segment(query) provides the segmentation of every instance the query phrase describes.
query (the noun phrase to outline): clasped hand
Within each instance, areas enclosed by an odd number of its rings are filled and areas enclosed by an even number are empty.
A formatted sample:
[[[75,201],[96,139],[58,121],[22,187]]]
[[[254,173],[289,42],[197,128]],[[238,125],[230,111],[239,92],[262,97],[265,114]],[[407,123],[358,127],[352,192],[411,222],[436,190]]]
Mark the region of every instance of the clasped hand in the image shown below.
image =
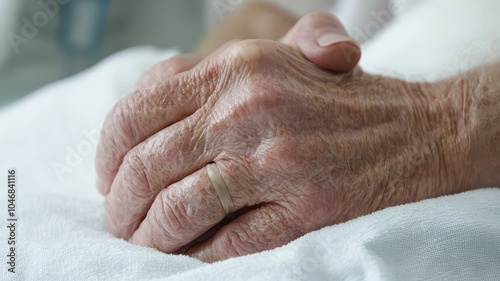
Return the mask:
[[[101,134],[96,161],[100,191],[106,195],[105,209],[106,221],[111,233],[139,245],[153,247],[167,253],[179,251],[208,262],[270,249],[283,245],[309,232],[361,216],[386,207],[451,193],[470,183],[473,177],[463,165],[470,162],[471,146],[467,135],[460,135],[464,107],[446,97],[455,89],[444,82],[438,84],[413,83],[364,73],[358,68],[343,74],[328,71],[313,61],[322,56],[306,55],[289,36],[280,42],[260,40],[249,40],[232,43],[200,62],[188,55],[177,57],[164,63],[171,72],[152,86],[140,81],[141,88],[118,102],[107,116]],[[225,221],[226,214],[206,172],[205,165],[215,162],[227,186],[236,211],[231,220]],[[351,70],[359,59],[359,54],[348,67],[339,70]],[[335,63],[347,63],[340,58]]]

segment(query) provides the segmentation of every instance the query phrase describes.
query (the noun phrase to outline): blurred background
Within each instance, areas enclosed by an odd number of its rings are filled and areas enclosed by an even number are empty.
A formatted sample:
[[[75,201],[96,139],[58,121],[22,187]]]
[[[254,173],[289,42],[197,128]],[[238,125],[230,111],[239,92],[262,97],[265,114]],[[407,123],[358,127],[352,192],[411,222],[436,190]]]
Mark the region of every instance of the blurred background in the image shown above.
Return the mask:
[[[34,0],[0,0],[0,93],[0,107],[21,97],[49,83],[72,75],[95,64],[107,56],[123,49],[139,45],[152,45],[161,48],[175,47],[183,51],[190,51],[202,35],[204,28],[204,4],[202,0]]]
[[[0,0],[0,108],[52,82],[68,77],[88,68],[110,55],[127,48],[146,45],[164,49],[174,48],[181,52],[191,52],[203,41],[202,48],[211,50],[230,39],[241,38],[278,38],[288,30],[299,17],[313,11],[332,11],[338,16],[352,36],[362,43],[378,31],[373,29],[375,21],[379,29],[392,18],[394,12],[400,13],[401,8],[419,0],[156,0]],[[259,2],[270,2],[285,14],[269,8],[259,9],[244,9],[250,6],[258,6]],[[204,39],[208,32],[212,43],[207,45]]]
[[[259,0],[68,0],[0,0],[0,108],[50,83],[73,75],[94,65],[106,57],[121,50],[135,46],[144,45],[155,46],[159,48],[175,48],[182,52],[189,52],[194,50],[207,33],[248,2],[255,2]],[[332,10],[334,5],[340,6],[335,11],[347,26],[357,26],[348,22],[355,15],[361,14],[359,8],[351,4],[361,1],[368,11],[372,11],[371,0],[260,0],[275,3],[291,14],[298,17],[317,10]],[[260,22],[260,27],[264,29],[268,28],[264,23]],[[259,20],[250,19],[252,23],[259,24]],[[392,0],[379,0],[376,2],[388,2]]]

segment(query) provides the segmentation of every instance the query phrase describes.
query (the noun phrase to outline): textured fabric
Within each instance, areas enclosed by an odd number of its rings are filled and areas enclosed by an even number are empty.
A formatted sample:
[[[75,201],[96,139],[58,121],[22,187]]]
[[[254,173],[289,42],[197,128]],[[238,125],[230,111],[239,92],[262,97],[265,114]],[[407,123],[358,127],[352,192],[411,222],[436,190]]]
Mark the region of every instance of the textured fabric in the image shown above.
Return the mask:
[[[7,169],[13,167],[18,169],[18,220],[17,276],[6,272],[7,232],[5,228],[6,193],[4,185],[0,190],[1,225],[0,230],[0,280],[313,280],[500,280],[500,190],[496,188],[479,190],[386,209],[343,224],[327,227],[304,236],[278,249],[208,265],[189,257],[168,255],[146,248],[136,246],[115,238],[106,232],[103,217],[102,198],[98,195],[94,183],[95,174],[93,165],[98,129],[106,113],[115,100],[129,92],[140,73],[155,62],[174,53],[139,47],[109,58],[94,68],[77,76],[44,88],[20,102],[0,111],[0,171],[3,185]],[[397,22],[400,26],[390,27],[365,48],[363,66],[371,71],[402,76],[422,73],[434,79],[443,74],[441,66],[451,66],[454,58],[468,58],[486,54],[483,48],[469,48],[468,57],[464,56],[459,46],[491,46],[494,38],[488,35],[497,28],[490,19],[498,10],[498,1],[433,0],[432,5],[420,6],[418,11],[425,15],[448,9],[448,13],[419,29],[414,21],[418,16],[411,14]],[[422,43],[409,46],[399,43],[394,46],[395,41],[424,42],[439,35],[440,39],[432,39],[433,49]],[[465,28],[470,22],[491,23],[480,28]],[[454,31],[444,35],[451,25],[461,30],[463,36],[456,36]],[[454,7],[455,3],[462,5],[474,3],[472,8]],[[414,56],[422,59],[412,67],[407,64],[415,62]],[[493,8],[480,10],[475,5]],[[404,32],[405,24],[413,33]],[[405,51],[412,56],[399,56]],[[469,22],[457,21],[467,17]],[[397,56],[386,55],[388,50]]]

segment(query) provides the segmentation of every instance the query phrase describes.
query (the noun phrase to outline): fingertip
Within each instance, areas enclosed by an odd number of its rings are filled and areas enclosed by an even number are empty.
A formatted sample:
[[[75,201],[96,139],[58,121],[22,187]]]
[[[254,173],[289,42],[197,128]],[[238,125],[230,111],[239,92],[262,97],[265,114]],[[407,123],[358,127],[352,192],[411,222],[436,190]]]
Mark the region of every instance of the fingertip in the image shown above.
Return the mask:
[[[106,196],[108,192],[108,190],[100,178],[101,177],[97,177],[96,180],[96,185],[97,189],[101,195]]]
[[[183,254],[189,256],[189,257],[197,259],[206,263],[213,263],[220,260],[223,260],[223,258],[218,258],[208,249],[204,247],[201,247],[201,244],[200,244],[189,247]]]

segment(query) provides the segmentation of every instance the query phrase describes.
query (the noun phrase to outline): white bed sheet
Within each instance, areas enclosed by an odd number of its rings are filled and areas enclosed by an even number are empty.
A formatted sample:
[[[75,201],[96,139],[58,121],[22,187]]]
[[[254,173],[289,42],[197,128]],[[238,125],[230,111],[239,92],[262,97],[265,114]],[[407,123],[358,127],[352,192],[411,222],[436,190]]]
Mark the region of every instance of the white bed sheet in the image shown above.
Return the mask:
[[[16,275],[7,272],[6,187],[0,189],[1,223],[0,228],[1,280],[237,280],[241,279],[264,280],[500,280],[500,188],[486,189],[390,208],[343,224],[327,227],[309,234],[278,249],[209,265],[188,257],[170,255],[129,244],[107,234],[103,220],[102,199],[95,190],[93,162],[98,129],[108,109],[120,97],[128,93],[141,72],[158,60],[171,56],[175,51],[164,51],[142,46],[114,55],[88,71],[39,90],[23,100],[0,111],[0,172],[4,186],[8,167],[18,168],[18,214]],[[500,27],[495,12],[500,10],[500,1],[435,0],[425,3],[399,19],[364,49],[363,67],[369,71],[415,79],[436,79],[491,59],[497,47]],[[471,27],[464,23],[465,18],[476,27]]]

